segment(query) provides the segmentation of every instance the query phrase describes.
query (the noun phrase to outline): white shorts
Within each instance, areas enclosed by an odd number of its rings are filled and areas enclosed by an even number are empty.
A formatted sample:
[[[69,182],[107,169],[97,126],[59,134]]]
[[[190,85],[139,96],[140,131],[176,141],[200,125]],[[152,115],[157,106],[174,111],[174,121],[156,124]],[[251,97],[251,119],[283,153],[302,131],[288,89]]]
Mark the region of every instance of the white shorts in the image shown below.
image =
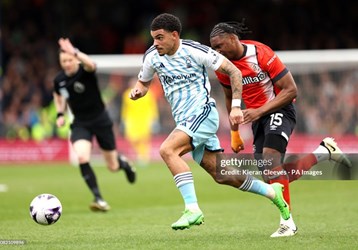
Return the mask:
[[[184,120],[177,124],[176,128],[184,132],[193,139],[191,141],[193,149],[192,154],[193,159],[199,164],[201,163],[205,150],[214,151],[212,152],[218,151],[222,152],[223,150],[220,145],[220,142],[216,134],[219,127],[219,116],[216,107],[214,103],[208,103],[203,108],[198,110],[198,112],[188,117]]]

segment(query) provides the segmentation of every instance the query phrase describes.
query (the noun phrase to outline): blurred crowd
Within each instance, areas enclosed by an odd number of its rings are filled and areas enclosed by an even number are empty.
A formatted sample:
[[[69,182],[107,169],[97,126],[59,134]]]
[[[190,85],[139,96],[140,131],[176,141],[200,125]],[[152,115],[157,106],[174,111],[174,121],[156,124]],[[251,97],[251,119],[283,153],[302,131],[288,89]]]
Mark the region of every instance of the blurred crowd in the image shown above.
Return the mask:
[[[297,123],[296,132],[301,133],[328,135],[358,134],[358,69],[353,70],[336,71],[311,74],[295,75],[295,79],[298,86],[298,97],[296,102],[297,112]]]
[[[59,70],[57,41],[59,37],[69,37],[77,47],[88,54],[142,54],[152,43],[149,32],[149,26],[153,17],[162,12],[170,12],[180,17],[183,24],[183,37],[208,44],[208,38],[211,28],[218,22],[244,19],[252,32],[247,38],[262,41],[276,50],[294,50],[358,48],[358,38],[354,31],[358,24],[358,17],[355,12],[358,8],[358,1],[343,0],[339,2],[332,0],[325,1],[323,9],[321,1],[297,0],[290,1],[276,0],[233,1],[173,0],[139,0],[134,2],[109,0],[96,1],[92,0],[65,1],[35,0],[2,0],[0,22],[1,28],[0,109],[0,137],[28,139],[32,138],[40,140],[51,137],[66,137],[66,131],[57,131],[54,127],[55,112],[52,101],[53,78]],[[299,118],[296,132],[308,133],[333,134],[357,133],[357,103],[358,71],[350,71],[328,72],[295,76],[299,89],[297,104]],[[128,78],[121,76],[101,75],[101,82],[111,115],[118,128],[118,133],[122,133],[120,113],[123,93],[128,86]],[[157,98],[160,117],[155,130],[159,133],[167,133],[172,127],[172,123],[168,122],[169,111],[157,91]],[[213,95],[221,98],[221,90],[219,85],[213,87]]]

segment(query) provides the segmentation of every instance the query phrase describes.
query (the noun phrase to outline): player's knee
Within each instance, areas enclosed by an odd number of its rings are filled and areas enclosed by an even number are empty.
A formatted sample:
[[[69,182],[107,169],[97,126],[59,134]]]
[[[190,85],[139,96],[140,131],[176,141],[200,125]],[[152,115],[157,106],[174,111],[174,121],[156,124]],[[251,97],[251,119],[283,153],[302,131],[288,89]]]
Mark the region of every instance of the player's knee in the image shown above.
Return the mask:
[[[118,162],[111,162],[113,163],[109,163],[108,166],[109,171],[114,172],[118,171],[119,167],[119,166]]]
[[[90,159],[89,158],[88,156],[80,154],[78,154],[77,157],[79,164],[81,164],[88,163]]]
[[[163,143],[160,147],[159,152],[160,155],[164,160],[169,158],[173,153],[172,149],[171,149],[164,144]]]
[[[115,151],[115,153],[105,154],[104,156],[108,170],[112,172],[115,172],[119,170],[120,166],[119,158],[118,157],[116,153]]]

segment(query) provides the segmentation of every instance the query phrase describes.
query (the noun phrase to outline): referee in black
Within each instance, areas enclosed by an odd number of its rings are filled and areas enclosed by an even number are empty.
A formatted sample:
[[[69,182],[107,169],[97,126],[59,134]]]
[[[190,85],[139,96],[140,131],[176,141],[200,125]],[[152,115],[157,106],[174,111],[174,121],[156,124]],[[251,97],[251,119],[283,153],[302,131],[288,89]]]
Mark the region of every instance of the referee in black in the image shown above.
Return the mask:
[[[95,174],[90,165],[90,160],[92,145],[92,138],[95,137],[100,147],[109,170],[113,172],[123,169],[129,182],[134,183],[136,179],[135,169],[128,162],[124,156],[120,156],[116,150],[115,137],[112,128],[113,124],[107,112],[99,90],[98,82],[96,74],[96,65],[87,54],[83,53],[73,46],[69,39],[60,38],[58,42],[60,47],[59,56],[59,60],[62,70],[57,75],[54,80],[54,101],[57,112],[56,126],[60,127],[65,124],[64,113],[68,105],[75,118],[71,125],[71,135],[70,139],[80,167],[81,174],[94,196],[94,200],[90,205],[91,211],[107,211],[111,208],[101,195],[97,182]]]

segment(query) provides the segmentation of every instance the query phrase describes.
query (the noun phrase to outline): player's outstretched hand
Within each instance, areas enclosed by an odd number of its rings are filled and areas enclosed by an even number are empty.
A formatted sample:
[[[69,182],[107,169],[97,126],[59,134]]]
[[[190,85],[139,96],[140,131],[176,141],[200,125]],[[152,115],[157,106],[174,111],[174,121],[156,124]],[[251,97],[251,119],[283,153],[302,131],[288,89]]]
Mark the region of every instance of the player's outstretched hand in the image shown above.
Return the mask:
[[[150,82],[148,83],[144,83],[138,80],[134,86],[131,90],[129,96],[130,99],[135,100],[136,100],[146,95],[148,91]]]
[[[67,53],[75,55],[76,53],[76,49],[72,44],[68,38],[60,38],[58,41],[58,43],[61,49]]]
[[[136,88],[131,89],[130,94],[130,99],[135,100],[136,100],[142,97],[143,95],[142,91],[138,88],[134,87]]]

